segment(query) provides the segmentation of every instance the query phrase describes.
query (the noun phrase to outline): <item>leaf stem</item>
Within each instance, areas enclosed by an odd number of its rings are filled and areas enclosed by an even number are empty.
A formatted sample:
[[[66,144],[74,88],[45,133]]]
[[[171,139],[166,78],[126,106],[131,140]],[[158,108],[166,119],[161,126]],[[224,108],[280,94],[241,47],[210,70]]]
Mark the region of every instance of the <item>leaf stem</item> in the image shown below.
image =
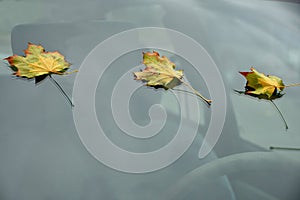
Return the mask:
[[[286,85],[283,87],[289,87],[300,86],[300,83],[295,83],[297,84],[292,84]]]
[[[284,88],[289,87],[300,86],[300,83],[294,83],[296,84],[291,84],[279,86],[274,86],[276,89],[276,87],[279,88]]]
[[[284,123],[286,131],[288,128],[288,126],[286,121],[283,115],[275,103],[271,100],[270,99],[271,102],[278,112],[280,116]]]
[[[181,82],[193,91],[193,93],[199,97],[209,105],[207,106],[210,106],[212,101],[212,100],[207,99],[196,90],[189,84],[183,80],[181,79],[179,79]]]
[[[171,89],[175,91],[184,92],[192,95],[196,95],[198,97],[194,92],[191,92],[186,90],[173,88]]]
[[[285,147],[278,147],[270,146],[269,149],[271,150],[275,149],[276,150],[291,150],[300,151],[300,148]]]
[[[68,101],[70,103],[71,107],[74,107],[74,105],[71,100],[63,89],[57,81],[50,75],[49,76],[49,77],[52,82],[60,91],[63,95]]]

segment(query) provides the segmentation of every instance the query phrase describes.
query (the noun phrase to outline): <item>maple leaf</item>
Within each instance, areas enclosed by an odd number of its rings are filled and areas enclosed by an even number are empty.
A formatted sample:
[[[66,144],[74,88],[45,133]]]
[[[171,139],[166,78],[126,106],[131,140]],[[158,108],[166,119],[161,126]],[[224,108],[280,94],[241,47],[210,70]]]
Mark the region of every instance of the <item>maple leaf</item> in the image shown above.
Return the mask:
[[[274,106],[278,112],[285,125],[286,130],[288,129],[288,125],[281,112],[273,101],[273,100],[281,97],[285,94],[280,93],[282,92],[284,88],[295,86],[299,86],[300,84],[298,83],[296,84],[284,85],[282,79],[276,76],[268,75],[261,73],[254,69],[254,67],[250,67],[251,72],[238,72],[241,74],[247,79],[247,82],[245,87],[245,91],[241,91],[235,90],[237,93],[248,95],[261,99],[269,100]]]
[[[68,68],[71,64],[66,61],[65,60],[64,56],[57,51],[53,52],[45,52],[45,49],[40,45],[36,45],[28,42],[28,49],[24,50],[25,56],[14,55],[4,59],[9,62],[9,63],[16,76],[30,79],[35,78],[37,83],[41,81],[47,77],[47,75],[54,74],[63,75]]]
[[[26,50],[24,50],[25,56],[14,55],[6,58],[3,60],[7,60],[9,64],[11,69],[14,71],[13,75],[23,78],[30,79],[34,78],[36,84],[44,80],[48,76],[68,100],[73,107],[73,105],[70,99],[66,94],[60,85],[53,79],[52,74],[63,75],[70,74],[66,72],[71,64],[67,62],[62,54],[57,51],[51,52],[46,52],[43,46],[30,43],[29,42]]]
[[[189,87],[193,92],[196,95],[206,102],[209,106],[212,101],[205,98],[189,84],[183,80],[183,70],[175,70],[175,64],[168,59],[168,58],[164,56],[160,57],[158,52],[153,51],[153,53],[149,52],[143,53],[143,63],[146,67],[145,69],[139,72],[134,72],[135,80],[140,80],[146,82],[146,85],[151,87],[158,88],[164,88],[165,90],[172,89],[178,85],[183,84]]]
[[[256,97],[260,99],[272,100],[284,96],[281,93],[285,87],[285,86],[282,80],[278,77],[264,74],[259,72],[252,67],[249,69],[252,71],[248,72],[238,72],[241,74],[247,79],[245,90],[246,91],[242,93]]]
[[[143,53],[143,62],[146,66],[146,67],[143,71],[134,73],[136,81],[137,80],[142,80],[147,82],[147,86],[150,86],[158,88],[161,87],[167,90],[167,89],[171,89],[176,86],[181,84],[181,81],[180,81],[183,77],[183,70],[175,70],[175,64],[172,62],[166,57],[165,56],[159,57],[159,53],[154,51],[153,53],[147,52],[148,53]]]

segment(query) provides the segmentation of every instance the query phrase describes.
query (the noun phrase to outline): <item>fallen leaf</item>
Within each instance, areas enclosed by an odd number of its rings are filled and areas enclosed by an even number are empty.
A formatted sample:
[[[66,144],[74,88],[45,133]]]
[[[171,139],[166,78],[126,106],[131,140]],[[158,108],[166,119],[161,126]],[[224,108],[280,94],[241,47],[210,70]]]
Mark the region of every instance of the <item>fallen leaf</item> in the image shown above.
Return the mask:
[[[158,52],[152,52],[154,53],[149,52],[145,53],[143,53],[143,62],[146,66],[146,67],[143,71],[139,72],[134,72],[135,78],[135,80],[141,80],[147,82],[147,86],[155,87],[156,88],[161,87],[167,90],[179,85],[182,83],[181,80],[183,77],[183,70],[175,70],[175,64],[168,59],[168,58],[164,56],[160,57]]]
[[[49,75],[54,74],[63,75],[67,73],[65,73],[69,68],[70,64],[65,60],[64,56],[57,51],[51,52],[46,52],[42,45],[36,45],[28,42],[28,49],[24,50],[25,56],[14,55],[4,59],[9,62],[9,63],[16,76],[25,78],[30,79],[35,78],[35,82],[38,83],[43,80]]]
[[[178,85],[183,84],[189,87],[193,92],[196,95],[206,102],[209,106],[211,104],[211,100],[209,100],[204,97],[189,84],[183,80],[183,70],[175,70],[175,64],[168,59],[168,58],[164,56],[160,57],[158,52],[153,51],[152,53],[150,52],[143,53],[143,63],[146,67],[145,69],[139,72],[134,72],[135,80],[140,80],[146,82],[146,85],[152,87],[157,88],[172,89]]]
[[[262,73],[259,72],[252,67],[249,69],[252,71],[248,72],[238,72],[241,74],[247,79],[247,82],[245,88],[245,92],[242,92],[248,95],[249,95],[262,99],[271,100],[282,97],[284,95],[281,93],[285,87],[283,80],[276,76],[266,75]]]
[[[71,64],[67,62],[62,54],[57,51],[51,52],[46,52],[43,46],[30,43],[29,42],[26,50],[24,50],[25,56],[14,55],[9,57],[5,58],[8,62],[10,66],[9,67],[14,71],[13,75],[23,78],[30,79],[34,78],[36,84],[42,81],[47,77],[53,82],[66,98],[73,107],[72,102],[60,85],[53,79],[52,74],[61,75],[70,74],[66,72]]]
[[[272,103],[279,114],[285,125],[285,129],[288,130],[288,126],[286,121],[283,115],[279,109],[273,101],[275,99],[279,98],[283,96],[283,94],[281,93],[286,86],[283,83],[282,79],[276,76],[266,75],[262,73],[259,72],[252,67],[251,67],[249,72],[238,72],[241,74],[247,79],[247,82],[245,87],[245,91],[241,91],[235,90],[237,92],[241,94],[243,94],[255,97],[261,99],[269,100]]]

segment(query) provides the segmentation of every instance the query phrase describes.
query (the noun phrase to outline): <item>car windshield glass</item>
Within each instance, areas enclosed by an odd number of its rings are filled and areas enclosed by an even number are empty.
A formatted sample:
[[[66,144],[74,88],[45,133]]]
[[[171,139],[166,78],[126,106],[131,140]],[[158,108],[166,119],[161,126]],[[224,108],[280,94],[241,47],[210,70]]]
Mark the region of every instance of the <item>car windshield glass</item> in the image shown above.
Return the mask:
[[[300,86],[284,87],[300,83],[300,3],[296,1],[265,0],[245,1],[230,0],[226,1],[170,0],[119,0],[115,1],[103,0],[0,0],[0,92],[0,199],[6,200],[13,199],[116,199],[120,200],[159,199],[276,199],[299,199],[300,137],[299,108]],[[21,64],[15,58],[26,54],[25,48],[41,46],[48,52],[59,52],[70,65],[63,69],[56,53],[39,55]],[[59,64],[47,68],[42,63],[55,63],[59,60]],[[29,73],[26,67],[35,69]]]

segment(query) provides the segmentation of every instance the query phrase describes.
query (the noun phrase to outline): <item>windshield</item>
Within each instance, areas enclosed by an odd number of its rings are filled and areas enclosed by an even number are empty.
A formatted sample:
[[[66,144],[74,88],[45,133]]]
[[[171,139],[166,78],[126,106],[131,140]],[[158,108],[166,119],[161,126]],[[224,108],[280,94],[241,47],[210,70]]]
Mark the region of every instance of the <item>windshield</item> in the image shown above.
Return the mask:
[[[299,199],[299,158],[300,138],[299,109],[300,87],[284,87],[280,97],[272,100],[245,93],[250,80],[240,72],[251,72],[251,67],[265,75],[266,80],[272,76],[280,77],[285,85],[300,83],[300,4],[292,1],[178,1],[174,0],[152,1],[95,1],[40,1],[36,0],[16,1],[1,0],[0,5],[0,58],[4,59],[15,54],[22,56],[29,43],[43,46],[47,52],[59,51],[71,65],[69,70],[71,74],[62,75],[50,73],[46,79],[35,85],[33,81],[15,77],[6,60],[0,63],[1,96],[0,101],[1,112],[0,153],[0,199],[129,199],[228,199]],[[157,62],[145,64],[145,55],[158,55],[152,59],[165,58],[174,63],[176,72],[184,75],[179,78],[170,77],[175,85],[161,86],[163,81],[171,79],[163,76],[166,71],[159,71],[158,87],[145,80],[140,81],[134,73],[157,66]],[[210,106],[205,102],[204,98],[213,100]],[[67,98],[74,103],[74,107],[70,106]],[[277,87],[275,93],[279,92],[282,87]],[[271,96],[274,89],[271,85]]]

